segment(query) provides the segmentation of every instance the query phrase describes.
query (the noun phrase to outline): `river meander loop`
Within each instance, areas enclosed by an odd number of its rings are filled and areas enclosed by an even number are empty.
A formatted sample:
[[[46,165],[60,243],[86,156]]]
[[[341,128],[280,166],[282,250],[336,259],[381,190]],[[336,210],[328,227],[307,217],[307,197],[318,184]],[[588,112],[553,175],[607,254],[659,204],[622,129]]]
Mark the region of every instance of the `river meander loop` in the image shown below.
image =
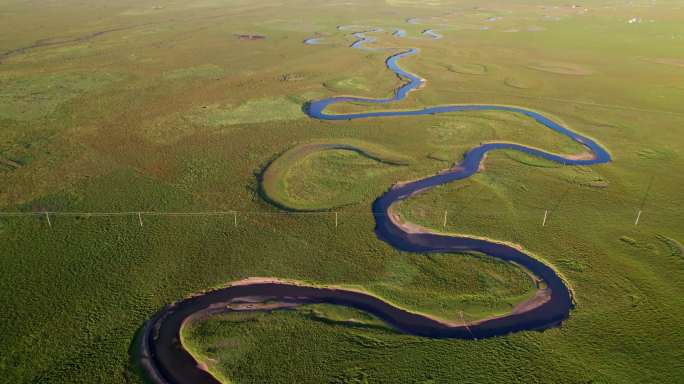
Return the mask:
[[[413,90],[417,89],[424,83],[423,79],[400,68],[398,63],[402,58],[419,53],[418,49],[410,48],[388,57],[386,67],[405,81],[390,98],[376,99],[353,97],[336,97],[310,102],[304,109],[310,118],[324,120],[347,120],[384,118],[473,111],[503,111],[525,115],[533,119],[541,125],[583,145],[589,152],[584,156],[564,156],[513,143],[486,143],[469,150],[461,163],[443,172],[414,181],[395,185],[373,203],[372,209],[376,224],[375,231],[379,239],[402,251],[420,253],[449,253],[478,252],[501,260],[515,262],[530,271],[542,284],[536,296],[508,314],[468,323],[450,323],[399,308],[367,293],[339,288],[307,286],[273,279],[245,281],[183,300],[165,308],[148,321],[142,330],[140,347],[141,363],[152,380],[159,383],[218,383],[217,379],[201,367],[181,343],[181,330],[185,323],[198,316],[226,311],[226,305],[247,298],[258,298],[296,305],[315,303],[325,303],[348,306],[370,313],[382,319],[399,331],[423,337],[474,339],[491,337],[527,330],[541,330],[556,326],[568,317],[573,305],[572,293],[566,283],[553,268],[514,245],[498,241],[474,237],[451,235],[415,229],[401,222],[391,209],[394,204],[411,196],[437,186],[466,178],[478,171],[488,152],[503,149],[519,151],[565,165],[586,166],[611,161],[610,154],[595,141],[571,130],[537,112],[519,107],[483,104],[473,105],[445,105],[409,110],[368,112],[345,114],[326,114],[326,109],[335,104],[352,102],[359,103],[386,104],[402,100]],[[357,40],[350,47],[368,49],[362,46],[375,40],[357,32]],[[365,33],[380,31],[375,29]]]

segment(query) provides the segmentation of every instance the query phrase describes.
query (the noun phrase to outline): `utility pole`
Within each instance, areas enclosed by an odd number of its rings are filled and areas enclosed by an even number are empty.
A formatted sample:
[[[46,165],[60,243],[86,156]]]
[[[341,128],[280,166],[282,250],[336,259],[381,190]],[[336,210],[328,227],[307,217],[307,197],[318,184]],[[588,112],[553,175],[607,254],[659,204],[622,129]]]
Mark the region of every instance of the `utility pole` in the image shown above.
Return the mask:
[[[45,216],[47,220],[48,225],[51,229],[51,222],[49,217],[49,213],[47,212],[45,212]]]
[[[139,222],[140,227],[143,227],[142,216],[141,217],[141,212],[138,212],[138,216]]]
[[[477,339],[472,332],[468,324],[465,320],[464,316],[463,311],[459,311],[461,319],[462,322],[465,328],[470,334],[473,339],[477,340]]]
[[[443,228],[446,228],[448,215],[448,210],[445,210],[444,213],[443,224]]]
[[[648,184],[645,192],[643,196],[640,204],[639,209],[634,225],[638,226],[639,221],[647,199],[649,195],[653,185],[653,183],[655,176],[652,176]]]
[[[548,210],[545,210],[544,216],[543,219],[542,226],[544,227],[547,220],[548,214]]]

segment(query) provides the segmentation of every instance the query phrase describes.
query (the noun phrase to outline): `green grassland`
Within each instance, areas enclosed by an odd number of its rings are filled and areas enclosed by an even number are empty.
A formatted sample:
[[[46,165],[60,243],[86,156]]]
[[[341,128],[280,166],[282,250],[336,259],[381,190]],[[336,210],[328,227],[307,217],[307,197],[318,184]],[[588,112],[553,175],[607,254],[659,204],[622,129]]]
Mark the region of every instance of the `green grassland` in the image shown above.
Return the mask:
[[[276,205],[290,210],[311,211],[330,209],[352,204],[383,192],[387,181],[386,175],[396,172],[398,166],[406,166],[413,162],[411,158],[392,152],[380,146],[356,140],[340,140],[340,142],[330,142],[320,141],[299,145],[289,150],[270,163],[262,174],[260,184],[264,198]]]
[[[582,148],[523,117],[501,112],[456,113],[432,116],[330,122],[309,120],[302,111],[305,101],[340,94],[386,98],[401,81],[384,67],[385,56],[398,50],[364,51],[347,48],[354,39],[336,26],[350,24],[380,26],[376,47],[419,47],[420,54],[401,61],[403,67],[428,79],[425,87],[389,108],[402,109],[461,103],[517,105],[541,112],[604,144],[615,161],[585,168],[565,167],[509,151],[489,154],[483,171],[466,180],[440,187],[402,202],[396,209],[403,218],[435,230],[489,237],[518,244],[557,267],[573,288],[577,305],[561,328],[474,341],[432,340],[401,335],[362,313],[328,306],[302,307],[294,310],[223,315],[193,324],[183,334],[192,351],[229,382],[438,383],[451,382],[496,383],[676,383],[684,380],[681,358],[684,281],[684,192],[684,70],[683,66],[684,12],[676,1],[619,3],[592,0],[575,9],[562,1],[416,1],[288,2],[233,0],[168,1],[12,2],[0,4],[0,212],[132,212],[120,216],[68,215],[16,217],[0,216],[0,378],[10,383],[142,383],[145,379],[130,353],[138,330],[146,319],[169,302],[248,276],[268,276],[362,288],[406,308],[450,319],[475,319],[504,312],[534,292],[532,281],[517,267],[479,255],[405,254],[376,239],[370,205],[392,183],[433,175],[459,161],[466,150],[486,141],[511,141],[559,153],[579,154]],[[160,216],[150,212],[234,211],[238,215]],[[311,143],[348,144],[363,151],[342,148],[297,152]],[[353,104],[332,107],[338,113],[382,109],[388,106]],[[428,27],[445,35],[441,41],[418,37]],[[301,41],[320,32],[325,43],[310,47]],[[239,40],[236,34],[261,34],[265,40]],[[407,29],[406,39],[391,37],[392,27]],[[324,211],[291,214],[283,208]],[[400,165],[383,163],[386,158],[402,160]]]

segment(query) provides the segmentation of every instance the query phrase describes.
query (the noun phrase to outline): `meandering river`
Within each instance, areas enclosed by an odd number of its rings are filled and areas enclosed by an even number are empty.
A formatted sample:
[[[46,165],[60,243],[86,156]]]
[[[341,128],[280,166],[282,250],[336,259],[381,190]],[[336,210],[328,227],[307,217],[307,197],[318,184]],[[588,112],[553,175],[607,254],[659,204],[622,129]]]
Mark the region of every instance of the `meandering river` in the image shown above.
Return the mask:
[[[335,104],[352,102],[386,104],[405,99],[409,92],[420,87],[425,81],[418,76],[402,69],[398,62],[405,57],[418,54],[418,49],[410,48],[388,57],[386,67],[406,82],[390,98],[378,99],[351,97],[336,97],[310,102],[305,109],[310,118],[325,120],[354,120],[426,115],[472,111],[505,111],[529,116],[541,125],[583,145],[587,150],[587,156],[564,156],[512,143],[487,143],[469,150],[461,163],[443,172],[415,181],[397,184],[377,199],[373,205],[377,237],[399,250],[420,253],[438,252],[443,253],[479,252],[502,260],[515,262],[534,274],[545,286],[536,297],[509,314],[469,323],[449,323],[398,308],[366,293],[342,289],[305,286],[283,281],[262,281],[244,282],[187,299],[166,307],[146,323],[141,333],[140,351],[142,364],[152,379],[159,383],[218,383],[217,379],[200,367],[180,341],[180,333],[184,324],[195,316],[224,311],[227,304],[237,299],[256,297],[295,304],[328,303],[352,307],[374,314],[402,332],[426,337],[475,339],[496,336],[524,330],[540,330],[556,326],[568,317],[573,305],[572,293],[565,282],[553,268],[514,245],[475,237],[448,235],[411,229],[410,225],[402,224],[391,208],[395,203],[436,186],[467,178],[478,171],[488,152],[503,149],[515,150],[566,165],[586,166],[611,161],[610,154],[595,141],[571,130],[537,112],[518,107],[498,105],[444,105],[411,110],[380,111],[346,114],[327,113],[326,109]],[[358,39],[351,48],[373,49],[364,46],[376,40],[364,35],[381,29],[372,29],[352,34]]]

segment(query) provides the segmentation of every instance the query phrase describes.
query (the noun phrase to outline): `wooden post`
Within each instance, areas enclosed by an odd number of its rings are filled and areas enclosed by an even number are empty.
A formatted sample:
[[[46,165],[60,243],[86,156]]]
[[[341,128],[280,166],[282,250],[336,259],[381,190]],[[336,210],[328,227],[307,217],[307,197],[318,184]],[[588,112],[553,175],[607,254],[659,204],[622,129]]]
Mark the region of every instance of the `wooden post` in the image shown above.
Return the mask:
[[[634,224],[635,226],[639,226],[638,225],[642,212],[643,211],[639,210]]]
[[[49,213],[47,212],[45,212],[45,216],[47,220],[47,222],[50,228],[51,228],[51,222],[49,217]]]
[[[448,210],[445,210],[444,215],[443,224],[443,228],[446,228],[448,215]]]
[[[544,227],[547,220],[548,214],[548,210],[545,210],[542,226]]]
[[[140,212],[138,212],[139,223],[140,227],[143,227],[142,217]]]
[[[465,320],[464,316],[463,311],[458,311],[460,312],[461,320],[465,328],[471,335],[476,341],[478,339],[476,338],[475,338],[468,324]]]
[[[237,212],[234,212],[234,226],[236,227],[238,226],[237,217]]]
[[[335,212],[335,228],[339,227],[338,226],[338,214],[339,213]]]

